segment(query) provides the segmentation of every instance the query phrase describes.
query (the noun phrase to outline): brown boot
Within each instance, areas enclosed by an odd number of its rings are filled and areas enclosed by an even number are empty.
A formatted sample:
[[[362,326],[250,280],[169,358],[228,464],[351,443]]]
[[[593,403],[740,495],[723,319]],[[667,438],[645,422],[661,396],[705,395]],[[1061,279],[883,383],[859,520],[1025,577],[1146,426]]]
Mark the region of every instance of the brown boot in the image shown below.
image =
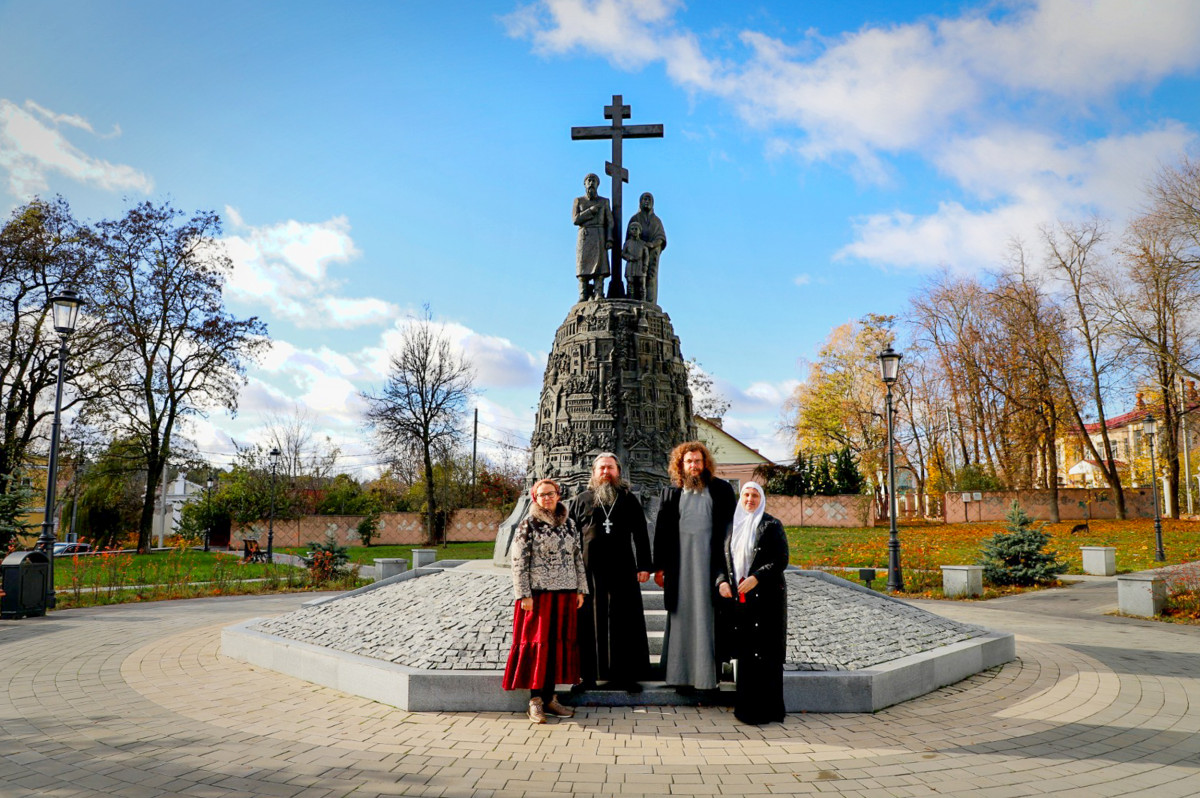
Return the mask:
[[[543,706],[543,702],[541,698],[534,698],[530,700],[528,711],[528,718],[535,724],[543,724],[547,723],[547,718]]]
[[[559,702],[556,695],[552,695],[550,701],[544,705],[545,712],[559,717],[568,718],[575,716],[575,710],[564,705]]]

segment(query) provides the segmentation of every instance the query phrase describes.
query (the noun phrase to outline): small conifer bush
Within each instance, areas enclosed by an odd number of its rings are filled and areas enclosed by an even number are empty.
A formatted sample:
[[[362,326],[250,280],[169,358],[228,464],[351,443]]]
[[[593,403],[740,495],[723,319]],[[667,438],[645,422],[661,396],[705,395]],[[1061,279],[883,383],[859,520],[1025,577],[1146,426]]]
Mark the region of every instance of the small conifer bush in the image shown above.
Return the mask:
[[[1067,568],[1067,564],[1058,560],[1058,552],[1044,550],[1051,537],[1043,531],[1043,525],[1035,526],[1032,520],[1014,500],[1006,516],[1007,524],[1006,531],[993,536],[983,544],[981,561],[985,580],[994,585],[1030,586],[1042,582],[1052,581]]]
[[[309,570],[311,579],[314,584],[323,584],[344,575],[349,558],[349,552],[347,548],[337,543],[333,536],[328,536],[325,542],[309,542],[310,553],[303,561]]]

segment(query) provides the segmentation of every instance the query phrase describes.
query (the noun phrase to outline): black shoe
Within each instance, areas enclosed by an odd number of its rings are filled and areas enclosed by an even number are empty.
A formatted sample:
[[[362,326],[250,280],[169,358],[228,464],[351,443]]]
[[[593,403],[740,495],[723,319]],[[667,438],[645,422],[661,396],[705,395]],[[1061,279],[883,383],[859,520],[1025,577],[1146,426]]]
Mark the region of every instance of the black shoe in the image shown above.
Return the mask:
[[[585,681],[571,687],[571,693],[577,695],[597,688],[595,682]]]
[[[694,695],[696,692],[695,688],[691,685],[679,685],[674,687],[675,691],[680,695],[689,696]]]
[[[621,691],[633,694],[641,693],[643,689],[642,685],[635,681],[612,680],[599,686],[599,690],[616,691]]]

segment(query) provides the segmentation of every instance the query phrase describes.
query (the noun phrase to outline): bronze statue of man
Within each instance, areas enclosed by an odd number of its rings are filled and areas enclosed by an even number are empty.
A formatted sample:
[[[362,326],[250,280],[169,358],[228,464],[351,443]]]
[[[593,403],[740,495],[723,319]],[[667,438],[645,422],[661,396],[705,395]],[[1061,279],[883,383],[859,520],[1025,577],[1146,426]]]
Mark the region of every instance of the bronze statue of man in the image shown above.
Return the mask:
[[[649,253],[644,281],[645,301],[657,304],[658,270],[661,251],[665,249],[667,243],[664,228],[660,219],[654,212],[654,197],[649,191],[641,195],[639,202],[639,211],[630,218],[630,226],[636,221],[640,227],[640,238],[646,245]]]
[[[603,280],[610,275],[608,250],[612,247],[613,218],[609,200],[598,195],[599,177],[590,172],[584,179],[585,195],[574,200],[573,209],[573,223],[579,227],[577,243],[577,276],[580,281],[580,301],[603,298]]]

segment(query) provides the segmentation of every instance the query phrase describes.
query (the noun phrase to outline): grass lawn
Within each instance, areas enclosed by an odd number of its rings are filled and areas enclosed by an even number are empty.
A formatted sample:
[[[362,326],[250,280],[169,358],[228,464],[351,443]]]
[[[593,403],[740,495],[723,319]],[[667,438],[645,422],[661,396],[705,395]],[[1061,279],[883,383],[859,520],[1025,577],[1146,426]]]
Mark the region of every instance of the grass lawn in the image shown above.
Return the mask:
[[[197,551],[182,548],[143,555],[125,552],[115,552],[56,558],[54,570],[58,609],[98,605],[210,596],[318,590],[348,590],[364,583],[351,574],[336,577],[327,583],[314,583],[307,569],[281,564],[245,563],[239,554]]]
[[[413,563],[412,549],[436,549],[438,560],[492,559],[495,544],[493,541],[475,542],[450,543],[444,546],[404,545],[374,545],[369,547],[357,546],[347,547],[351,562],[362,565],[373,566],[373,560],[377,558],[405,558],[411,568]],[[287,547],[278,549],[278,551],[298,556],[304,556],[309,547]]]
[[[56,557],[54,563],[54,580],[56,589],[68,589],[78,582],[107,584],[118,580],[123,585],[160,584],[185,581],[192,582],[208,582],[219,576],[240,580],[264,578],[273,573],[272,566],[262,563],[248,563],[243,561],[241,555],[228,552],[206,552],[189,549],[175,549],[147,554],[122,553],[118,552],[77,555],[70,557]],[[295,569],[289,566],[275,564],[274,569]],[[235,572],[232,576],[216,572],[231,570]]]
[[[1153,520],[1139,519],[1130,521],[1096,520],[1090,523],[1089,530],[1070,534],[1075,521],[1046,525],[1051,538],[1050,545],[1068,565],[1067,573],[1082,574],[1081,546],[1115,546],[1117,571],[1125,573],[1149,569],[1164,564],[1155,562]],[[802,567],[863,567],[886,568],[889,528],[882,526],[873,528],[843,528],[787,527],[791,562]],[[1003,521],[959,524],[900,524],[898,531],[901,548],[901,563],[905,570],[918,569],[936,570],[942,565],[976,564],[984,540],[1006,529]],[[1164,519],[1162,523],[1166,564],[1200,561],[1200,522]]]

